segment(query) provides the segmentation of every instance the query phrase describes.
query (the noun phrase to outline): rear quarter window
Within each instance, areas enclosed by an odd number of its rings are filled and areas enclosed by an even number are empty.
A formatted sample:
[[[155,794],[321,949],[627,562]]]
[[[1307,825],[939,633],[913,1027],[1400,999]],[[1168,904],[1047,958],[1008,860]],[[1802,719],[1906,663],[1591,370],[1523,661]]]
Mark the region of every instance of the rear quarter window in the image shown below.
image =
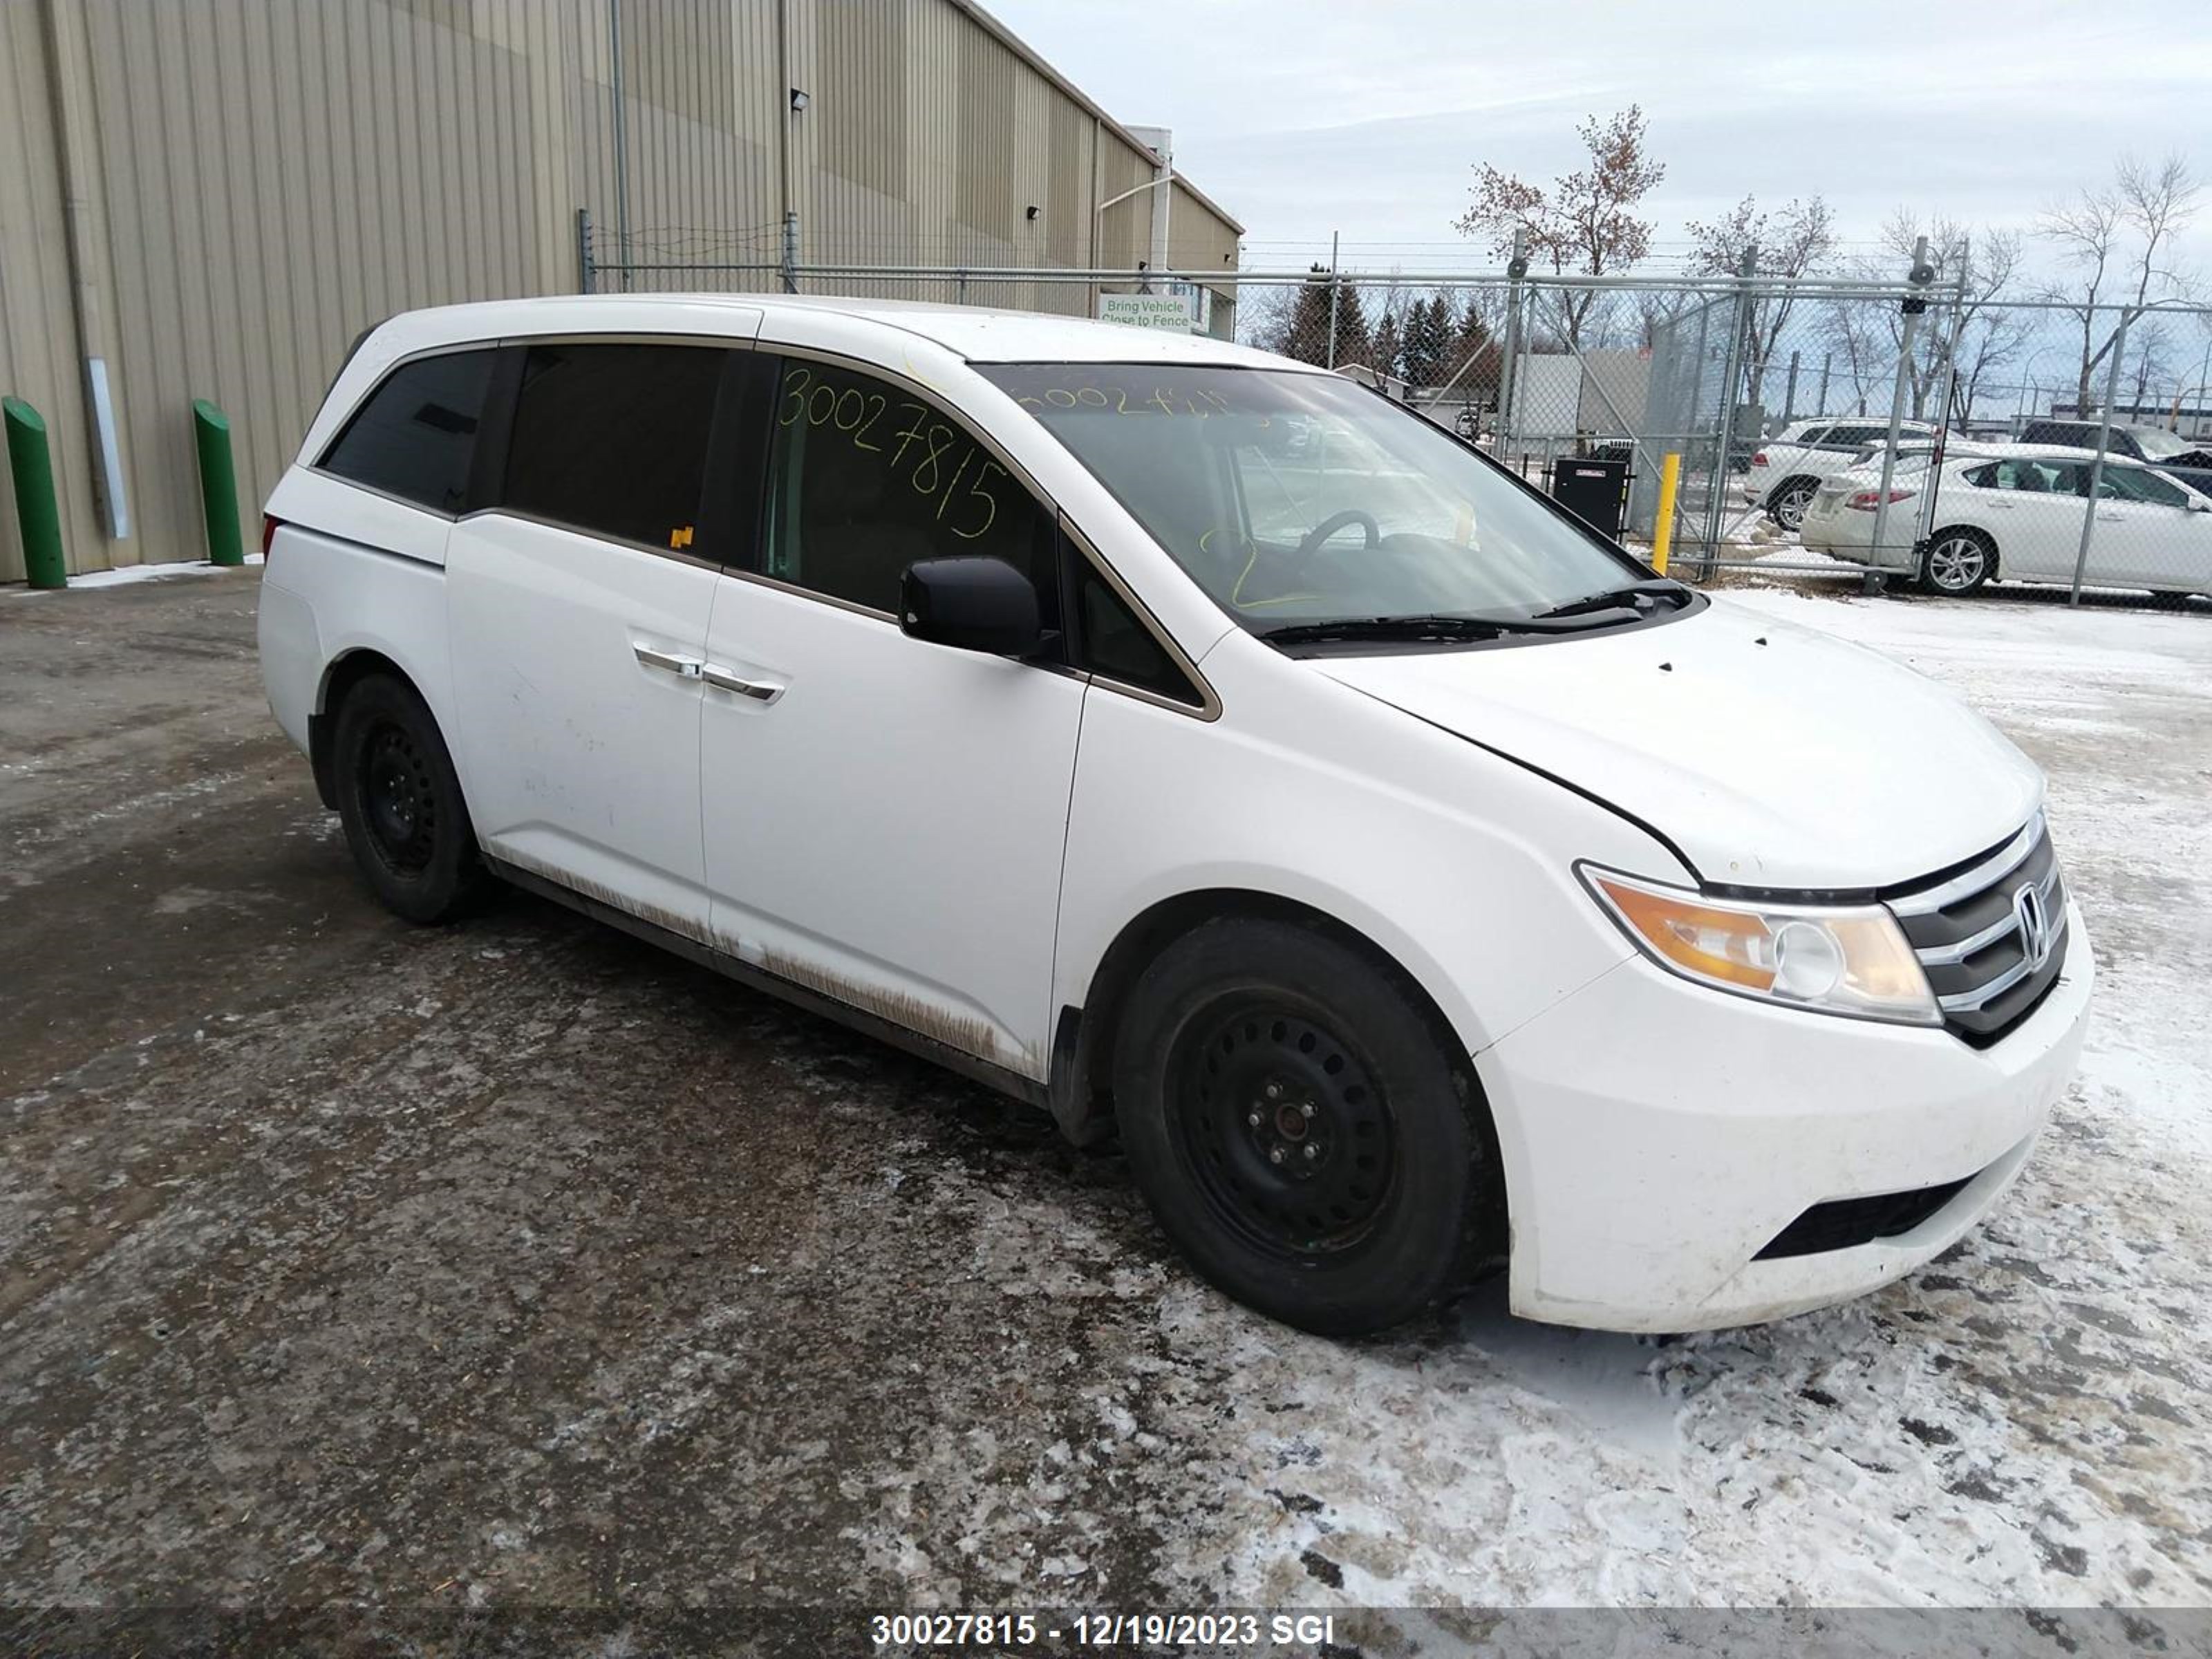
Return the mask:
[[[489,347],[437,354],[404,362],[392,370],[363,402],[325,452],[319,465],[324,471],[440,513],[456,515],[465,507],[469,478],[495,353]]]

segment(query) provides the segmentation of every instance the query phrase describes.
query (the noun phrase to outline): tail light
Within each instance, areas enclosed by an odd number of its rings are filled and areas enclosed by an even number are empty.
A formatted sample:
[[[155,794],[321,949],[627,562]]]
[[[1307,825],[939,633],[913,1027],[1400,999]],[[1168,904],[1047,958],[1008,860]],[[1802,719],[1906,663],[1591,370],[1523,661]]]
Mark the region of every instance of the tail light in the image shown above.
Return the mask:
[[[1769,465],[1769,459],[1766,452],[1762,449],[1755,453],[1752,459],[1751,465],[1755,467],[1765,467]]]
[[[1844,504],[1848,509],[1869,512],[1877,511],[1883,500],[1882,492],[1878,489],[1858,491],[1849,496]],[[1911,498],[1915,492],[1911,489],[1893,487],[1887,494],[1887,501],[1892,504]]]
[[[281,526],[281,521],[272,516],[264,514],[261,538],[261,551],[264,562],[270,552],[276,532]]]

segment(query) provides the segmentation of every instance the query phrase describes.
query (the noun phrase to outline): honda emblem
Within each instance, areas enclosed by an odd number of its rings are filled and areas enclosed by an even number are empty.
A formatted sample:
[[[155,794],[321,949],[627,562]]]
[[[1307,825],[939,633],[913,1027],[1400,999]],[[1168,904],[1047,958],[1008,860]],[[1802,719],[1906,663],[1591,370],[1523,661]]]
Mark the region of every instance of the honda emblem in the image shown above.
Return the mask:
[[[2014,895],[2013,908],[2025,956],[2033,969],[2040,969],[2049,959],[2052,946],[2052,930],[2044,896],[2036,884],[2023,884]]]

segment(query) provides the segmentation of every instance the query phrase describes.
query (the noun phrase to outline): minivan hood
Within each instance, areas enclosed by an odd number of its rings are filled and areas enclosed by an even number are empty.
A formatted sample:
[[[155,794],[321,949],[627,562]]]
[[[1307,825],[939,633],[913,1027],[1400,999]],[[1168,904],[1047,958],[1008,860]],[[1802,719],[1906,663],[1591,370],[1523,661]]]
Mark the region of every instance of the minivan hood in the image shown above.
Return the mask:
[[[1680,620],[1525,646],[1312,658],[1310,665],[1347,685],[1555,778],[1638,820],[1676,847],[1705,883],[1780,889],[1867,889],[1906,882],[1972,857],[2008,838],[2036,811],[2044,793],[2041,772],[1978,712],[1919,673],[1876,652],[1717,600]]]

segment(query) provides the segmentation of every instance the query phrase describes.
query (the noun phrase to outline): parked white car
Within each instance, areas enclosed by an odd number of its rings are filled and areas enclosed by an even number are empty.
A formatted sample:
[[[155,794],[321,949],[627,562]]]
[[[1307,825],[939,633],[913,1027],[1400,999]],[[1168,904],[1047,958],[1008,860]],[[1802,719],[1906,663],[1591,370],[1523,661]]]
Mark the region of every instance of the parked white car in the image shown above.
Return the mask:
[[[1962,455],[1952,452],[1936,471],[1932,523],[1926,507],[1930,474],[1927,455],[1903,456],[1893,468],[1882,545],[1873,539],[1881,487],[1879,465],[1856,467],[1823,483],[1803,521],[1800,535],[1806,548],[1907,574],[1933,592],[1969,594],[1992,579],[2070,585],[2079,557],[2094,459],[2074,449],[2047,446],[2008,446]],[[2100,586],[2145,588],[2161,594],[2185,594],[2212,588],[2212,501],[2158,470],[2108,457],[2100,477],[2087,580]],[[1921,525],[1930,527],[1924,550],[1914,551]]]
[[[1857,457],[1870,446],[1886,446],[1888,435],[1887,420],[1823,418],[1796,422],[1756,449],[1741,484],[1747,499],[1760,507],[1784,530],[1796,530],[1821,481],[1853,465]],[[1925,422],[1906,421],[1900,425],[1900,438],[1932,439],[1938,428]]]
[[[1079,1140],[1115,1130],[1162,1229],[1222,1289],[1285,1321],[1342,1334],[1410,1318],[1503,1260],[1518,1313],[1566,1323],[1667,1331],[1771,1318],[1865,1291],[1944,1250],[2012,1182],[2074,1066],[2091,994],[2092,956],[2044,826],[2039,771],[1974,712],[1903,666],[1661,580],[1501,468],[1389,401],[1314,368],[1216,342],[1074,320],[854,300],[605,296],[464,307],[398,317],[358,346],[270,501],[259,635],[266,690],[376,896],[412,921],[446,919],[500,877],[1044,1106]]]

